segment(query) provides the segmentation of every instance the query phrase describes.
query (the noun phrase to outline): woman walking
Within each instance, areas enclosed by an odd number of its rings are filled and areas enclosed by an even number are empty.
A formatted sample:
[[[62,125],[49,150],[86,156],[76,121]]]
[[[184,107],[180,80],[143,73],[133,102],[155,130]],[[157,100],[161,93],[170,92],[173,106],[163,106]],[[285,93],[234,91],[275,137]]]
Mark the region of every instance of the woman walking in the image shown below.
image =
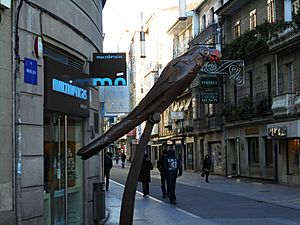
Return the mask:
[[[151,170],[153,170],[153,166],[151,162],[148,158],[148,155],[146,154],[145,153],[143,162],[139,176],[138,182],[142,182],[143,193],[143,197],[147,197],[145,196],[149,195],[149,183],[151,182],[150,171]]]

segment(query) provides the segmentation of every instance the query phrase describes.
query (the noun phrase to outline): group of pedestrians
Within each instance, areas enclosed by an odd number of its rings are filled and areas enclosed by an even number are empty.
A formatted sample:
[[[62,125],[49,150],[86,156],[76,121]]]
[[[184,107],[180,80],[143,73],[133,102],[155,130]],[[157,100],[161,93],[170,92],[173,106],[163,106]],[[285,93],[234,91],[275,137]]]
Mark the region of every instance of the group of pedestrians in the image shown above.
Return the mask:
[[[176,196],[175,192],[176,186],[176,181],[178,177],[182,175],[182,163],[180,158],[176,157],[174,148],[168,150],[165,148],[162,153],[157,163],[157,167],[160,173],[161,179],[161,184],[162,198],[169,198],[171,204],[176,204]],[[145,154],[144,157],[139,176],[138,181],[142,183],[143,195],[146,198],[149,194],[149,186],[151,179],[150,171],[153,170],[153,165],[148,157],[148,154]],[[104,173],[106,180],[106,191],[110,190],[109,189],[109,183],[110,171],[113,166],[112,159],[112,154],[106,151],[104,159]],[[209,155],[206,155],[203,164],[202,169],[201,176],[205,176],[206,182],[209,182],[208,177],[209,177],[210,169],[212,163]],[[125,165],[126,156],[124,151],[121,156],[122,166],[124,169]]]

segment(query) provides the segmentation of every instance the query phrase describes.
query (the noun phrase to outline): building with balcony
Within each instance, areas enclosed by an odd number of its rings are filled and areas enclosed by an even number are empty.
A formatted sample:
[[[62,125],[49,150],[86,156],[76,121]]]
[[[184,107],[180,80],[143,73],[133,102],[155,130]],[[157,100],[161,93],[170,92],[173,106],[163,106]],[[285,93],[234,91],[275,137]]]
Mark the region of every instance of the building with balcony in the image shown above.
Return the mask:
[[[235,174],[243,176],[275,180],[279,182],[299,185],[299,135],[297,131],[297,104],[299,87],[297,74],[299,61],[297,44],[299,40],[299,29],[292,20],[297,14],[295,10],[299,1],[268,0],[264,1],[242,1],[230,0],[216,12],[221,19],[224,38],[224,52],[226,58],[237,59],[243,59],[245,64],[244,73],[244,85],[239,87],[232,84],[228,78],[225,80],[224,97],[224,140],[226,148],[226,160],[227,174]]]

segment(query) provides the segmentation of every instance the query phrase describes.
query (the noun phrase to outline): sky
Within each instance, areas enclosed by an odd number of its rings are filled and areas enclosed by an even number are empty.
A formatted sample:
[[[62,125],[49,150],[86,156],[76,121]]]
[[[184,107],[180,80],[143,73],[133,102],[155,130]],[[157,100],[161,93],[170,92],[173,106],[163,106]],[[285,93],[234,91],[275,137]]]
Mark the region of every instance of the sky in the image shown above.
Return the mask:
[[[104,52],[121,52],[127,50],[128,42],[134,31],[141,31],[141,12],[143,12],[143,23],[145,23],[147,19],[151,14],[155,10],[168,4],[178,4],[178,0],[107,0],[103,12],[103,28],[105,36],[104,39]]]

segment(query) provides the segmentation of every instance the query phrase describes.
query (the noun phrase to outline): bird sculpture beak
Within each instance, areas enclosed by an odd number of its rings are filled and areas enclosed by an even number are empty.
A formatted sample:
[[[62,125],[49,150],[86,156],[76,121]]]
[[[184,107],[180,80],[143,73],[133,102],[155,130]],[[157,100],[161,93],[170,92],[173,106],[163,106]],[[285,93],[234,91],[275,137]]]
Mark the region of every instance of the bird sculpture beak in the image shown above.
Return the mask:
[[[219,50],[213,49],[215,50],[211,50],[210,53],[209,61],[212,62],[219,62],[222,56],[222,54]]]

